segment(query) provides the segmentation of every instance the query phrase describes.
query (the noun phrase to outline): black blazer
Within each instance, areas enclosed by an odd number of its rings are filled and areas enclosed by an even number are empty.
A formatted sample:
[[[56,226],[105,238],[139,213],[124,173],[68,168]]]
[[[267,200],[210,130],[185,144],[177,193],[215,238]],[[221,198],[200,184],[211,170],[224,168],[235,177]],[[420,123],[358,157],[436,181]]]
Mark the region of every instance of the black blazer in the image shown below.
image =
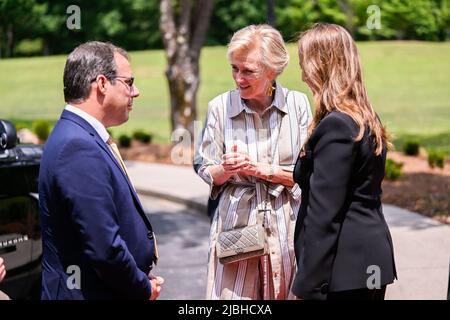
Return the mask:
[[[325,299],[328,292],[367,288],[367,283],[373,284],[378,274],[381,285],[392,283],[396,274],[392,242],[389,230],[382,212],[381,201],[381,183],[385,174],[386,147],[378,157],[373,154],[374,147],[367,129],[361,141],[353,141],[359,132],[357,125],[348,115],[338,112],[330,112],[314,129],[305,148],[305,154],[298,159],[294,171],[294,179],[302,188],[302,201],[296,224],[294,240],[298,268],[291,291],[297,296],[306,299]],[[373,270],[370,266],[379,266],[380,273]]]

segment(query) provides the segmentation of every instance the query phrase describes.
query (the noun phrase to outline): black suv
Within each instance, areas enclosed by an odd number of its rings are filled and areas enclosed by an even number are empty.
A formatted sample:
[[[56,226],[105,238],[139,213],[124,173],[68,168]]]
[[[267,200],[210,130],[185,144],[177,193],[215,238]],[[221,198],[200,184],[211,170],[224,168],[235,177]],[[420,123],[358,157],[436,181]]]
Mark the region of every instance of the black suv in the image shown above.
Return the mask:
[[[17,145],[17,137],[14,125],[8,121],[0,120],[0,256],[4,259],[7,272],[4,280],[0,285],[0,290],[6,293],[13,299],[40,299],[42,246],[39,222],[38,195],[38,175],[41,156],[43,150],[42,146],[21,144]]]

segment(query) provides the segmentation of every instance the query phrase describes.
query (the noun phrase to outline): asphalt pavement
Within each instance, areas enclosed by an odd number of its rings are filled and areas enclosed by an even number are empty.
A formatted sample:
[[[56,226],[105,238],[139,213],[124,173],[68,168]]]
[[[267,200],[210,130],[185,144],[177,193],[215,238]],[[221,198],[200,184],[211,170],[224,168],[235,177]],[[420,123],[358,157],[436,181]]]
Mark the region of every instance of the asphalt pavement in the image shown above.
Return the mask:
[[[160,258],[157,265],[151,272],[155,275],[162,276],[165,280],[159,299],[166,300],[201,300],[205,298],[206,290],[206,268],[208,253],[208,238],[210,225],[208,219],[192,209],[188,208],[184,205],[161,199],[147,196],[141,196],[140,199],[151,221],[153,227],[157,233],[157,241]]]

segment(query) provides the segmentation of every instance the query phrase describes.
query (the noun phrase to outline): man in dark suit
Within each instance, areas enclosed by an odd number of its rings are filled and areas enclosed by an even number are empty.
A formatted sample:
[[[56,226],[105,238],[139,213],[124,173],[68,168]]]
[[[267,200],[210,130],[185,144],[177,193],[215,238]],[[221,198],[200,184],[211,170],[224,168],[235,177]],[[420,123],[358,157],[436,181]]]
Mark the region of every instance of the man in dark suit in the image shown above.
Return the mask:
[[[450,263],[449,265],[449,270],[448,285],[447,300],[450,300]]]
[[[119,125],[127,121],[135,98],[140,94],[133,83],[134,79],[127,54],[124,50],[108,43],[88,42],[77,47],[68,57],[64,71],[64,94],[67,105],[46,144],[41,164],[39,179],[39,195],[43,240],[42,299],[157,299],[164,279],[150,275],[150,271],[157,257],[153,230],[129,178],[117,148],[110,138],[106,128]]]

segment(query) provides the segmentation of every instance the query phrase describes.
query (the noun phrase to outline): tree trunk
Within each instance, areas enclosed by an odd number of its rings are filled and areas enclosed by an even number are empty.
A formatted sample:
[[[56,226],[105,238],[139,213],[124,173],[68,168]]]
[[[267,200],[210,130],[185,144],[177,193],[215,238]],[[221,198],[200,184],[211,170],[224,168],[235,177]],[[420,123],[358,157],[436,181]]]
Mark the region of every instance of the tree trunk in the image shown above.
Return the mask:
[[[6,53],[6,57],[12,57],[13,53],[14,37],[13,29],[12,25],[9,25],[7,29],[7,40]]]
[[[267,0],[267,20],[270,25],[274,27],[275,27],[276,22],[275,7],[275,0]]]
[[[49,45],[48,40],[44,38],[44,42],[43,46],[42,53],[44,56],[49,56],[50,54],[50,49]]]
[[[169,86],[171,109],[171,121],[172,131],[182,128],[189,130],[192,138],[194,133],[194,121],[197,115],[196,106],[196,96],[200,81],[199,76],[199,65],[200,53],[206,34],[208,28],[213,6],[213,0],[198,0],[194,8],[191,0],[180,0],[180,7],[178,21],[178,26],[175,22],[175,17],[173,8],[170,0],[160,0],[160,7],[161,16],[160,21],[160,31],[161,29],[168,64],[166,75]]]
[[[197,66],[190,62],[188,56],[180,59],[179,63],[173,65],[169,65],[166,72],[166,76],[168,81],[169,87],[171,106],[171,123],[172,131],[182,128],[187,129],[192,135],[194,131],[193,125],[197,115],[196,108],[196,96],[199,84],[199,71]]]
[[[345,26],[347,30],[351,35],[354,39],[355,31],[355,27],[353,19],[353,10],[351,5],[348,0],[339,0],[338,3],[339,6],[346,16],[346,19]]]
[[[4,39],[3,41],[4,30],[0,24],[0,59],[2,59],[3,55],[3,49]]]

